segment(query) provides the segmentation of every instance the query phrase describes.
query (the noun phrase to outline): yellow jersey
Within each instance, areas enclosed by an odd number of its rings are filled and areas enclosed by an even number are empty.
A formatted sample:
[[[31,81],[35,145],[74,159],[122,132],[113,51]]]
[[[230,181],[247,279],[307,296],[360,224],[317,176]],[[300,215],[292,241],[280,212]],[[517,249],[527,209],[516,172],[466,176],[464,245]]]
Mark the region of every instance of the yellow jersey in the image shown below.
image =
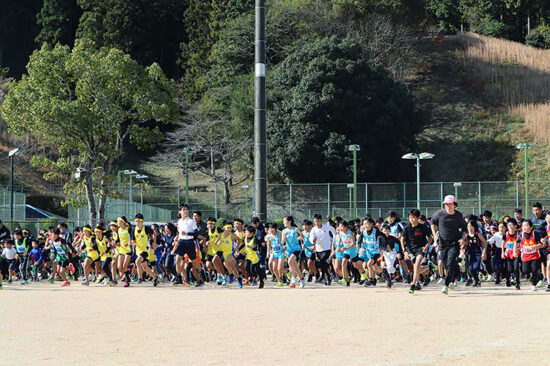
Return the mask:
[[[250,237],[252,238],[246,238],[244,239],[246,259],[251,261],[252,264],[255,264],[259,262],[259,258],[257,240],[255,236]]]
[[[105,262],[106,259],[111,257],[110,251],[107,245],[106,239],[105,235],[101,240],[96,237],[94,238],[99,252],[101,256],[101,260]],[[102,256],[101,253],[105,253]]]
[[[118,231],[118,237],[120,245],[118,249],[119,254],[123,255],[132,253],[132,248],[130,244],[128,243],[131,241],[132,237],[130,232],[130,228],[124,228],[126,229],[119,228]]]
[[[235,235],[240,239],[241,239],[241,243],[240,243],[238,252],[241,254],[245,255],[245,245],[243,241],[242,241],[245,235],[244,231],[240,232],[235,231]]]
[[[233,244],[232,235],[232,234],[226,237],[225,233],[221,233],[220,236],[220,242],[221,250],[223,251],[223,255],[225,259],[227,259],[229,255],[233,254],[232,242]]]
[[[222,232],[222,230],[216,227],[215,227],[213,231],[208,230],[207,235],[208,233],[208,244],[207,255],[211,255],[212,256],[216,255],[217,252],[222,251],[221,245],[217,245],[217,242]]]

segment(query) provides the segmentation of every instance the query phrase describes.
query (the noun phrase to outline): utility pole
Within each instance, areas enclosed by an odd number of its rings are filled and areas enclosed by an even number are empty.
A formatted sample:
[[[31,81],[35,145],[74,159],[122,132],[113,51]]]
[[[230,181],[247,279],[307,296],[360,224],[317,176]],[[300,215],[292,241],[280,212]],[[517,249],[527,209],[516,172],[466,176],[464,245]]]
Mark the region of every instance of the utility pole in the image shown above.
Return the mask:
[[[353,152],[353,206],[353,215],[351,216],[357,216],[357,151],[360,151],[360,146],[358,145],[349,145],[349,150]]]
[[[267,188],[266,165],[267,160],[266,137],[266,94],[265,61],[266,57],[265,46],[265,0],[255,0],[255,98],[254,121],[254,139],[255,167],[254,176],[255,215],[259,217],[263,221],[267,220]]]

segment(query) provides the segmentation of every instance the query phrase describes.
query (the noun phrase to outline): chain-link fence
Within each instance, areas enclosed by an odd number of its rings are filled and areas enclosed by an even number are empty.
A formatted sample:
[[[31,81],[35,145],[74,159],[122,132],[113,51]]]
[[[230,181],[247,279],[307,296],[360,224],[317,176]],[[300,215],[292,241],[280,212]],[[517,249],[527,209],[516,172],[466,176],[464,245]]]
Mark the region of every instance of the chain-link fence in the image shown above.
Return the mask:
[[[26,195],[22,193],[14,191],[13,194],[13,220],[21,220],[25,219],[26,215]],[[0,189],[0,218],[6,223],[11,222],[11,196],[10,191],[4,189]]]
[[[376,217],[385,216],[386,212],[391,209],[404,216],[411,209],[417,207],[417,183],[404,182],[402,183],[358,183],[357,188],[357,212],[354,212],[354,190],[352,184],[276,184],[268,185],[268,220],[273,220],[288,215],[294,215],[297,219],[310,218],[316,213],[349,218],[363,216],[367,213]],[[491,210],[496,217],[511,213],[517,207],[525,208],[525,183],[517,181],[510,182],[428,182],[420,184],[420,210],[429,217],[440,208],[444,196],[450,194],[456,195],[460,210],[465,214],[479,214],[486,209]],[[131,217],[138,212],[142,212],[147,221],[161,221],[176,220],[178,204],[185,202],[185,186],[133,186],[132,201],[129,201],[129,187],[119,187],[119,192],[125,200],[108,200],[106,218],[116,217],[122,214]],[[209,216],[228,218],[240,217],[249,220],[254,214],[253,186],[243,186],[232,190],[227,203],[222,185],[210,185],[194,186],[189,188],[189,203],[192,210],[200,210],[205,218]],[[537,201],[550,207],[550,181],[529,182],[529,203]],[[80,208],[80,217],[77,209],[69,208],[69,219],[76,222],[87,221],[87,208]]]

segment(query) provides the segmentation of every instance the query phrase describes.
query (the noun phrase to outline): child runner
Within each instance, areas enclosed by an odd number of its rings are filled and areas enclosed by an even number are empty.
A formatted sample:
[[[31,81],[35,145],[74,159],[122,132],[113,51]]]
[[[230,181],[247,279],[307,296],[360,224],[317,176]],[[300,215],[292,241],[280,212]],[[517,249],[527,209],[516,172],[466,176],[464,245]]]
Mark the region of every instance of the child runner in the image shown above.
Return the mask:
[[[154,253],[149,245],[150,241],[155,239],[153,230],[149,227],[144,226],[144,219],[143,214],[139,213],[135,215],[134,221],[136,225],[134,231],[134,241],[136,249],[136,253],[137,257],[136,262],[138,274],[138,283],[143,282],[143,272],[146,272],[153,280],[153,286],[157,287],[159,279],[157,274],[150,268],[149,263],[155,261]]]
[[[369,258],[366,265],[368,271],[367,280],[364,284],[365,287],[376,286],[376,280],[375,276],[377,272],[377,262],[381,255],[380,248],[386,246],[384,234],[378,231],[374,226],[375,225],[374,220],[370,217],[366,217],[363,222],[364,228],[362,232],[362,244],[363,257]]]
[[[131,243],[134,239],[134,230],[132,230],[131,226],[125,216],[122,216],[117,219],[118,230],[117,234],[118,238],[118,244],[117,248],[118,254],[118,270],[120,271],[121,277],[124,276],[124,287],[130,287],[130,275],[131,273],[128,269],[132,255],[132,248]]]
[[[281,277],[284,273],[284,268],[285,254],[284,247],[282,244],[280,236],[281,236],[277,229],[278,225],[274,223],[270,225],[270,232],[267,236],[268,251],[271,255],[270,262],[272,262],[272,267],[276,278],[278,282],[277,287],[284,287]]]
[[[52,236],[46,245],[52,248],[56,255],[55,259],[56,265],[52,268],[54,268],[50,279],[50,283],[53,283],[55,279],[56,273],[60,276],[63,281],[64,281],[61,286],[69,286],[70,284],[66,277],[65,272],[69,265],[68,254],[69,248],[67,244],[64,239],[60,237],[60,229],[55,227],[52,231]]]
[[[505,222],[500,222],[498,225],[498,232],[493,235],[487,242],[493,246],[493,251],[492,266],[495,271],[496,275],[496,280],[495,284],[497,285],[501,283],[501,279],[504,277],[503,262],[503,245],[506,235],[507,228]]]
[[[432,234],[429,228],[425,225],[419,223],[420,215],[420,211],[417,209],[412,209],[409,214],[409,220],[410,224],[406,226],[403,232],[402,242],[405,249],[405,260],[411,260],[413,263],[413,278],[409,293],[414,294],[415,290],[419,290],[421,288],[419,283],[420,275],[428,273],[429,267],[427,266],[422,266],[422,263],[432,242]]]
[[[217,272],[217,284],[221,285],[225,276],[225,271],[223,263],[224,254],[222,248],[220,243],[219,245],[219,237],[223,230],[216,226],[216,219],[210,216],[207,220],[207,249],[206,264],[207,268],[213,272]]]
[[[29,253],[31,249],[31,243],[29,239],[23,237],[23,234],[20,228],[17,228],[14,232],[14,240],[15,248],[17,252],[17,257],[19,265],[19,272],[21,280],[22,280],[21,285],[24,285],[28,283],[27,278],[29,266]]]
[[[256,231],[255,227],[251,225],[245,227],[245,233],[244,242],[245,246],[246,266],[247,272],[250,276],[250,280],[247,280],[247,283],[257,276],[258,276],[260,281],[259,288],[263,288],[265,283],[264,284],[265,276],[265,271],[259,267],[259,263],[260,259],[259,252],[259,242],[256,236],[254,235]]]
[[[43,255],[42,251],[39,247],[38,241],[33,239],[32,242],[32,249],[29,255],[31,266],[31,273],[33,282],[39,282],[38,275],[41,271],[43,263]]]
[[[111,254],[111,241],[106,235],[106,231],[103,226],[97,225],[94,231],[95,235],[94,240],[99,252],[101,263],[101,268],[103,272],[107,277],[109,281],[108,284],[111,286],[116,286],[117,282],[113,278],[111,270],[112,255]]]
[[[216,255],[223,261],[223,264],[230,274],[233,274],[235,278],[237,278],[239,284],[239,288],[242,288],[242,284],[243,282],[238,270],[236,261],[234,255],[233,247],[233,243],[237,243],[237,249],[240,245],[240,239],[233,233],[232,228],[231,222],[227,220],[223,222],[223,233],[219,234],[217,245],[215,246],[221,248],[222,253],[220,257],[219,251]],[[229,280],[229,275],[226,274],[222,282],[222,285],[225,286]]]
[[[248,277],[245,265],[245,248],[243,239],[245,234],[244,231],[244,223],[242,219],[236,218],[233,223],[234,227],[234,233],[239,240],[239,245],[236,246],[237,250],[235,250],[235,257],[240,271],[245,279]]]
[[[479,274],[481,266],[482,261],[486,261],[487,251],[487,243],[484,237],[481,233],[478,226],[477,222],[474,220],[470,220],[467,225],[467,237],[469,249],[468,253],[468,257],[469,273],[473,276],[474,282],[473,287],[480,287],[481,285],[479,278]]]
[[[522,231],[517,240],[515,250],[517,256],[521,250],[522,270],[524,274],[531,274],[531,279],[532,286],[531,291],[537,291],[537,284],[539,280],[540,261],[541,255],[540,257],[539,249],[543,247],[542,240],[543,239],[539,233],[533,230],[533,224],[531,220],[525,220],[522,225]]]
[[[6,268],[8,269],[8,278],[7,283],[11,285],[13,276],[16,274],[16,267],[17,259],[16,261],[17,254],[17,250],[13,246],[13,241],[9,238],[5,243],[5,247],[2,251],[2,257],[6,264]]]
[[[310,235],[313,223],[307,219],[302,222],[303,233],[302,231],[303,239],[303,243],[304,253],[307,259],[307,267],[309,276],[307,281],[311,282],[314,275],[318,281],[319,273],[316,268],[315,251],[315,246],[310,240]]]
[[[503,246],[504,250],[503,251],[502,258],[504,259],[506,268],[506,286],[511,288],[511,275],[514,273],[516,290],[520,290],[520,259],[518,255],[516,255],[516,243],[518,239],[518,234],[517,230],[518,226],[516,220],[511,218],[508,222],[507,226],[508,230],[506,234]]]
[[[83,233],[82,241],[83,247],[86,251],[86,257],[84,263],[84,280],[81,285],[89,286],[89,275],[92,269],[92,264],[94,267],[95,275],[98,276],[100,272],[100,260],[98,248],[94,238],[92,230],[89,225],[85,225],[82,229]]]
[[[301,252],[302,248],[299,241],[303,239],[300,230],[296,227],[293,216],[286,216],[283,220],[285,227],[282,233],[282,243],[286,248],[289,267],[293,277],[289,287],[294,289],[296,286],[296,282],[299,281],[301,288],[305,288],[305,281],[299,268],[299,264],[298,262],[301,256]]]
[[[343,278],[342,265],[344,254],[342,249],[343,245],[341,236],[340,235],[340,229],[339,224],[336,227],[336,235],[332,243],[332,250],[331,254],[332,258],[332,264],[334,271],[338,277]]]
[[[342,265],[343,273],[343,277],[338,283],[344,286],[350,286],[350,277],[348,267],[349,263],[355,264],[359,259],[358,255],[358,251],[355,240],[355,236],[350,229],[348,221],[342,221],[339,226],[340,238],[342,245],[341,249],[343,253]]]
[[[107,233],[110,240],[112,252],[112,261],[111,272],[113,276],[114,285],[118,284],[118,265],[119,251],[118,230],[118,225],[116,221],[111,221],[109,225],[110,232]]]

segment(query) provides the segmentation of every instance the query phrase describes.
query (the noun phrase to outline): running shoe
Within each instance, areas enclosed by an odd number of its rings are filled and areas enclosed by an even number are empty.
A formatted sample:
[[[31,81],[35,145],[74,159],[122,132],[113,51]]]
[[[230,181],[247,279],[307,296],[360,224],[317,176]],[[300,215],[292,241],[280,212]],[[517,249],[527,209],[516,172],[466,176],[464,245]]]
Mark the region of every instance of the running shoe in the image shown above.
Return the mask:
[[[450,287],[444,286],[443,287],[441,291],[441,293],[445,294],[446,295],[448,294],[449,288]]]
[[[289,281],[293,280],[292,279],[292,276],[290,272],[287,272],[286,275]]]
[[[130,286],[130,283],[129,282],[125,282],[124,285],[125,289],[126,288]]]
[[[52,284],[55,282],[53,281],[55,281],[53,277],[49,279],[48,278],[48,282]]]
[[[439,285],[440,284],[444,283],[445,280],[442,276],[441,279],[440,277],[436,283],[437,284]]]
[[[481,287],[481,282],[477,282],[473,284],[473,287]]]
[[[240,277],[237,279],[238,283],[238,287],[241,288],[243,287],[243,284],[242,277]]]
[[[386,287],[387,289],[391,289],[393,285],[392,281],[390,280],[389,279],[386,283]]]
[[[235,280],[234,275],[231,274],[229,277],[229,284],[232,284]]]
[[[511,287],[512,285],[510,281],[507,281],[506,283],[506,287]]]
[[[10,279],[6,281],[8,282],[6,283],[11,284],[12,283],[12,279]]]
[[[154,279],[153,282],[153,286],[156,287],[157,287],[159,280],[158,274]]]
[[[550,283],[547,288],[545,290],[546,292],[550,292]]]
[[[72,274],[70,275],[74,275],[75,271],[75,269],[72,263],[70,263],[68,267],[69,267],[69,272]]]
[[[308,283],[312,282],[313,278],[314,277],[310,274],[309,273],[307,281]]]
[[[70,286],[70,282],[69,281],[65,281],[62,285],[61,283],[61,287],[63,287]]]
[[[85,286],[89,286],[90,284],[88,280],[86,280],[82,282],[82,285]]]
[[[275,286],[278,287],[284,287],[284,286],[283,282],[277,282],[279,283]]]
[[[244,280],[243,285],[248,286],[250,283],[251,282],[247,279],[245,279],[245,282]]]
[[[371,287],[372,285],[372,280],[368,279],[370,280],[368,280],[364,283],[364,287]]]
[[[204,282],[201,280],[200,280],[195,283],[195,287],[200,287],[204,286]]]
[[[364,271],[361,275],[361,279],[362,281],[366,281],[367,279],[368,274],[367,271]]]
[[[418,283],[415,285],[415,290],[418,291],[422,289],[421,285]]]
[[[255,280],[252,281],[252,286],[256,286],[257,285],[257,281]]]
[[[532,286],[531,289],[531,291],[537,291],[537,286]]]
[[[520,290],[520,285],[518,285],[520,284],[516,285],[516,290]]]
[[[342,279],[338,281],[338,285],[339,284],[343,286],[347,286],[347,281],[344,279]]]
[[[303,288],[305,287],[305,280],[303,277],[300,281],[300,285],[302,289]]]
[[[219,274],[217,276],[217,284],[220,285],[221,285],[221,284],[223,280],[223,276]]]
[[[260,281],[259,287],[260,289],[264,288],[264,284],[265,286],[264,281]]]
[[[426,277],[425,282],[424,280],[423,286],[425,287],[429,285],[431,281],[430,277]]]
[[[491,282],[495,279],[494,276],[493,277],[490,273],[489,276],[488,276],[486,281],[489,282]]]
[[[117,281],[113,280],[111,281],[109,281],[109,286],[113,287],[117,286],[118,282],[117,284]]]
[[[292,283],[288,286],[291,288],[295,288],[296,286],[296,284]]]
[[[466,286],[472,286],[473,282],[473,281],[469,279],[466,283]]]
[[[194,283],[192,282],[188,282],[184,280],[183,279],[182,284],[185,287],[191,287],[189,286],[194,285]]]
[[[415,292],[415,288],[417,288],[413,285],[412,285],[409,290],[408,292],[411,294],[414,294]]]
[[[227,275],[223,278],[222,282],[222,286],[226,286],[227,284],[228,277]]]
[[[540,287],[539,288],[544,286],[544,282],[541,280],[537,283],[536,287]]]
[[[27,280],[23,280],[21,283],[21,285],[29,284],[28,283],[28,281]]]

